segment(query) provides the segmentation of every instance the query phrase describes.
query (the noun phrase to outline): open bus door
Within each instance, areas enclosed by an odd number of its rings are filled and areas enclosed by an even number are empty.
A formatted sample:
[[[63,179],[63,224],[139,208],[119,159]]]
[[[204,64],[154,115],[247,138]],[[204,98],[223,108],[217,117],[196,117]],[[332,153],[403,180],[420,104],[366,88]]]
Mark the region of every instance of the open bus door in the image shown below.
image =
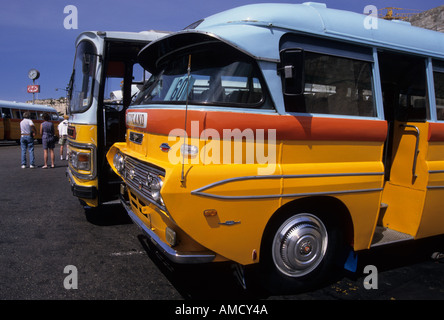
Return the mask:
[[[106,202],[117,200],[120,180],[117,175],[113,173],[105,158],[106,153],[113,143],[125,140],[125,112],[130,103],[138,81],[143,82],[144,78],[144,71],[136,62],[138,52],[151,41],[165,35],[165,33],[151,31],[138,33],[116,32],[85,32],[78,37],[74,67],[70,83],[70,93],[68,141],[69,162],[67,174],[74,195],[84,204],[91,207],[96,207]]]

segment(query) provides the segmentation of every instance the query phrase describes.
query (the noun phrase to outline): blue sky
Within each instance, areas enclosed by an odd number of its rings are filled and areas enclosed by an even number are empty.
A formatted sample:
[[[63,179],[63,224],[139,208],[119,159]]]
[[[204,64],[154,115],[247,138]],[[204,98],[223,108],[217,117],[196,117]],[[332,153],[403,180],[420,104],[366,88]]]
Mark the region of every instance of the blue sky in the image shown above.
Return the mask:
[[[27,76],[29,70],[34,67],[40,71],[40,78],[35,82],[41,86],[41,91],[35,98],[58,98],[65,95],[64,91],[56,91],[57,88],[65,88],[69,80],[73,63],[75,49],[74,44],[76,37],[83,31],[92,30],[115,31],[125,31],[160,30],[177,31],[197,20],[227,9],[247,4],[263,2],[275,2],[300,3],[305,1],[241,0],[130,0],[126,1],[107,0],[16,0],[14,1],[3,1],[0,16],[0,100],[25,101],[32,99],[32,94],[27,93],[26,86],[33,83]],[[443,1],[429,0],[371,0],[326,0],[321,2],[326,3],[329,8],[342,9],[362,13],[366,5],[375,5],[378,9],[386,7],[397,7],[424,11],[441,5]],[[63,23],[68,14],[63,11],[66,5],[73,5],[77,8],[78,18],[78,29],[65,29]]]

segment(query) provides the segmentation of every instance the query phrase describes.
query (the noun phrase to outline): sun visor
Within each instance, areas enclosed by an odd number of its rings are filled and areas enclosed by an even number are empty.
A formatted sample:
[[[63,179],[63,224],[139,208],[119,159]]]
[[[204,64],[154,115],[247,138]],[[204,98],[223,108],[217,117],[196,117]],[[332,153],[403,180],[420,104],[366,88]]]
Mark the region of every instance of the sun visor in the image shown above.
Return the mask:
[[[155,73],[160,66],[160,62],[166,57],[181,50],[186,50],[198,46],[207,45],[217,43],[224,43],[232,47],[242,51],[234,45],[217,37],[211,33],[192,30],[185,30],[187,31],[182,31],[153,42],[148,45],[141,50],[138,55],[138,62],[142,67],[151,73]]]
[[[153,74],[157,70],[159,62],[166,56],[179,50],[198,45],[214,42],[218,42],[219,40],[212,36],[206,33],[186,31],[182,33],[176,33],[170,36],[165,37],[160,40],[151,43],[145,47],[139,52],[138,57],[139,64],[144,68]]]

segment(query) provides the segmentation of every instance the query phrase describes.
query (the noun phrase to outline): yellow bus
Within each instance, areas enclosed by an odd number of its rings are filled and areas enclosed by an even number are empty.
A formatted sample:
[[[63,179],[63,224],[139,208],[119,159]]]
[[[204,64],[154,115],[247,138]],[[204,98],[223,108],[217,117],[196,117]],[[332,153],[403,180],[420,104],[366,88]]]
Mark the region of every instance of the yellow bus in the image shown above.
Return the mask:
[[[114,174],[106,162],[105,156],[110,146],[117,141],[123,141],[125,137],[125,130],[124,119],[125,111],[137,89],[137,85],[142,85],[145,74],[141,67],[136,64],[136,56],[139,50],[151,41],[163,36],[164,32],[145,31],[141,32],[84,32],[79,35],[76,41],[76,51],[72,75],[69,86],[69,103],[68,152],[69,160],[67,174],[74,195],[84,204],[91,207],[97,207],[104,203],[117,199],[118,189],[120,181],[119,177]]]
[[[309,2],[302,4],[260,4],[235,8],[198,21],[189,28],[153,42],[139,52],[139,63],[153,75],[126,114],[127,133],[125,142],[114,144],[107,156],[114,171],[122,178],[121,197],[128,214],[168,258],[177,263],[194,263],[232,261],[248,269],[256,266],[263,282],[273,293],[295,288],[304,288],[322,281],[337,264],[343,265],[350,254],[377,246],[444,234],[444,217],[441,206],[444,190],[444,57],[442,49],[444,34],[414,27],[404,22],[377,20],[371,29],[365,15],[328,8],[323,4]]]
[[[30,112],[30,118],[35,124],[37,132],[34,139],[38,139],[41,143],[40,126],[43,121],[43,113],[48,113],[51,118],[51,122],[53,122],[56,128],[61,120],[55,108],[45,105],[40,105],[8,101],[0,100],[0,140],[13,140],[20,144],[21,133],[20,128],[20,122],[22,121],[24,112]]]

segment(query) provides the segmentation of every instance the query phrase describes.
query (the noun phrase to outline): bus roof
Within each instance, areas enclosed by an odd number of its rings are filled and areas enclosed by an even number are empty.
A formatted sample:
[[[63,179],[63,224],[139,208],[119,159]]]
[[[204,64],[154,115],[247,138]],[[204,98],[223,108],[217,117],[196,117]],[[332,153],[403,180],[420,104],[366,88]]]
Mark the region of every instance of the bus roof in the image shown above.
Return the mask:
[[[25,103],[10,101],[0,100],[0,108],[2,107],[19,109],[34,110],[50,112],[57,112],[56,109],[50,106],[46,105],[41,105]]]
[[[162,31],[148,30],[150,31],[132,32],[108,31],[87,31],[83,32],[77,37],[76,42],[77,43],[82,40],[85,36],[92,37],[101,37],[104,39],[128,40],[135,41],[148,42],[156,40],[170,33],[170,32],[166,31]]]
[[[257,4],[242,6],[213,15],[195,24],[195,29],[183,30],[152,43],[146,48],[153,47],[147,54],[159,55],[178,46],[175,42],[184,44],[191,40],[197,41],[197,34],[201,34],[201,38],[210,37],[219,39],[261,60],[279,61],[279,41],[283,34],[293,32],[356,43],[371,47],[407,52],[414,54],[429,56],[440,59],[444,59],[444,33],[419,28],[402,21],[389,21],[357,13],[341,10],[327,8],[326,4],[311,2],[300,4]],[[370,28],[365,24],[370,18],[374,19]],[[377,25],[373,23],[377,20]]]

